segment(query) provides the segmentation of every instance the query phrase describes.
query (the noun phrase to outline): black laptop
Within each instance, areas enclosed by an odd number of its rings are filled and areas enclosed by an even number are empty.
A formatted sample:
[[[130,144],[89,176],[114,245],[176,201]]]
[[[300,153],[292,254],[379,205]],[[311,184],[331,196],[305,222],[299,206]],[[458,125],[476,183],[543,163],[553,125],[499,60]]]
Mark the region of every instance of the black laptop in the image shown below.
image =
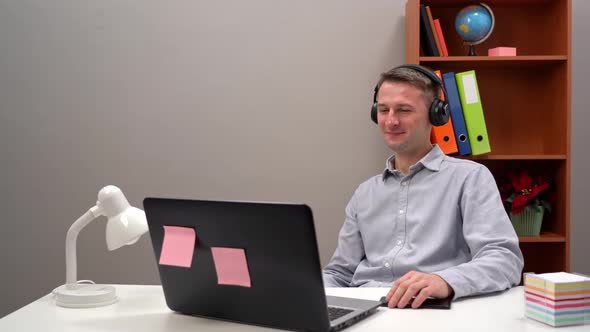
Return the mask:
[[[143,202],[153,247],[167,305],[171,310],[187,314],[283,329],[305,331],[337,331],[375,312],[380,305],[380,301],[373,301],[329,296],[325,296],[312,213],[308,205],[279,203],[191,200],[160,198],[146,198]]]

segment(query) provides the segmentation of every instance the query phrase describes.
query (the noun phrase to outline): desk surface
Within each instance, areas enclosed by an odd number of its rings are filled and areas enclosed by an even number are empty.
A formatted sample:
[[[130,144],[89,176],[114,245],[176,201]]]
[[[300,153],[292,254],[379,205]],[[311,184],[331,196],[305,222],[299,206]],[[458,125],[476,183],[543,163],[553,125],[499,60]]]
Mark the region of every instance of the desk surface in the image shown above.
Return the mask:
[[[67,309],[56,306],[52,295],[48,295],[0,319],[0,331],[42,331],[46,332],[89,331],[139,331],[143,332],[160,331],[190,332],[201,331],[272,331],[273,329],[208,319],[178,314],[171,311],[166,306],[161,286],[125,285],[116,285],[119,302],[109,306],[87,309]],[[348,332],[363,331],[434,331],[438,332],[445,331],[557,331],[552,327],[524,318],[524,303],[522,286],[501,293],[487,296],[462,299],[453,302],[451,310],[420,309],[421,310],[380,308],[375,314],[344,330]],[[327,288],[326,293],[332,295],[371,299],[378,299],[388,291],[383,288]],[[590,326],[558,327],[559,332],[570,331],[590,331]]]

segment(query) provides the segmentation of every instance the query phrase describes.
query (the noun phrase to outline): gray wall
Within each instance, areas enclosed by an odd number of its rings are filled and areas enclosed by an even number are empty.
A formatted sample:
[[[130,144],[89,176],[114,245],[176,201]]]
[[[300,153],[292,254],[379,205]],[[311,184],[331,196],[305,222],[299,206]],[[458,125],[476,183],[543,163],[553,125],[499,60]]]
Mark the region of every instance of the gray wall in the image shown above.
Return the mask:
[[[355,0],[297,1],[280,0],[130,1],[113,0],[91,1],[0,0],[0,184],[0,216],[3,226],[0,235],[0,317],[63,284],[65,278],[64,237],[71,223],[96,202],[98,189],[110,183],[120,186],[132,204],[140,206],[143,197],[152,195],[182,197],[306,202],[314,209],[323,264],[334,251],[345,205],[357,184],[382,169],[387,150],[369,116],[373,87],[380,72],[404,61],[404,0],[374,0],[367,3]],[[104,283],[159,283],[152,247],[146,235],[137,245],[108,252],[104,240],[105,218],[86,227],[78,239],[79,278]]]
[[[589,42],[590,24],[588,17],[590,13],[590,2],[585,0],[573,0],[572,55],[572,127],[571,148],[572,156],[571,179],[571,225],[570,232],[572,241],[570,250],[571,256],[571,270],[576,271],[590,275],[590,260],[587,256],[590,252],[590,215],[586,209],[589,205],[588,199],[590,195],[590,157],[589,150],[590,132],[588,128],[590,121],[590,113],[589,86],[588,82],[590,75],[590,46]]]
[[[363,180],[381,170],[388,152],[368,116],[374,82],[380,72],[404,61],[404,0],[343,1],[231,0],[203,1],[49,1],[0,0],[0,154],[2,162],[0,202],[2,229],[0,236],[1,282],[0,317],[36,299],[65,281],[64,246],[65,234],[71,223],[95,203],[97,191],[106,184],[120,185],[132,204],[141,207],[141,199],[151,195],[196,198],[240,199],[307,202],[314,209],[322,261],[326,263],[334,249],[345,206],[353,190]],[[87,227],[78,238],[79,278],[105,283],[159,283],[149,237],[145,236],[135,245],[109,253],[104,242],[104,218]],[[582,254],[590,225],[584,219],[583,201],[589,181],[585,179],[584,126],[583,82],[577,71],[587,71],[583,56],[576,54],[574,71],[573,136],[574,168],[572,226],[574,238],[572,268],[590,273],[590,266]],[[574,42],[583,33],[590,29],[581,19],[574,22]],[[577,18],[588,12],[588,4],[578,0],[573,7],[586,7],[584,11],[574,11]],[[576,45],[574,51],[587,52]]]

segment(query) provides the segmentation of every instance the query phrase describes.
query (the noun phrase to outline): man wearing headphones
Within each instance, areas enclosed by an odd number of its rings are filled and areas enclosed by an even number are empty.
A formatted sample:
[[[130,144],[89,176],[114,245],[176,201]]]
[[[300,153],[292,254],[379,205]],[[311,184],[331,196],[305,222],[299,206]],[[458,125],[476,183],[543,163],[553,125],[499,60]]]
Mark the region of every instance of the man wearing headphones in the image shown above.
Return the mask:
[[[389,307],[405,308],[410,302],[412,308],[418,308],[428,297],[441,298],[451,297],[455,298],[507,289],[519,282],[523,264],[523,258],[515,232],[505,211],[493,176],[485,166],[471,161],[446,156],[437,145],[432,145],[430,141],[431,127],[445,124],[449,117],[448,103],[440,99],[443,84],[431,70],[417,65],[402,65],[382,74],[375,90],[371,117],[381,130],[385,143],[395,154],[387,160],[384,172],[367,180],[358,187],[345,210],[346,218],[339,235],[336,251],[323,273],[325,287],[391,287],[386,296]]]

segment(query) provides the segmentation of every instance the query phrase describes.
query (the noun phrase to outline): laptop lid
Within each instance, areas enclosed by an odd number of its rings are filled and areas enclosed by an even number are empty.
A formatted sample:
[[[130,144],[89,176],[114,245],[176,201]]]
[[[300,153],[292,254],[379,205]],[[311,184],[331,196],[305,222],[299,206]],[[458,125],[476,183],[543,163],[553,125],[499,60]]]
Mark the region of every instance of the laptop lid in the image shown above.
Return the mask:
[[[166,198],[146,198],[143,202],[155,256],[167,305],[172,310],[187,314],[292,330],[324,331],[348,325],[362,312],[340,318],[332,327],[328,319],[326,298],[322,278],[312,211],[307,205],[300,204],[170,199]],[[374,310],[380,303],[376,301],[368,301],[367,310]]]

